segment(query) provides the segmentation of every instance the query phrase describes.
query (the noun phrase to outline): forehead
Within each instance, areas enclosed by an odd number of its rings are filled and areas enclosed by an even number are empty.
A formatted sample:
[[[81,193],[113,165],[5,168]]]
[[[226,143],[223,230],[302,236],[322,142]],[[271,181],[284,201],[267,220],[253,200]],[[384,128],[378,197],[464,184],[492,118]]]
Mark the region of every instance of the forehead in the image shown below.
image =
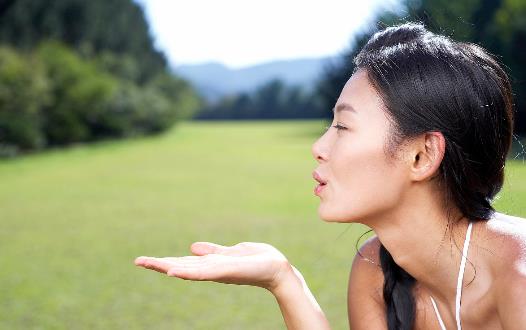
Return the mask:
[[[345,85],[333,110],[335,115],[349,116],[346,114],[355,115],[361,117],[372,119],[379,116],[385,118],[384,105],[380,97],[372,85],[370,83],[365,70],[357,70],[350,78]]]

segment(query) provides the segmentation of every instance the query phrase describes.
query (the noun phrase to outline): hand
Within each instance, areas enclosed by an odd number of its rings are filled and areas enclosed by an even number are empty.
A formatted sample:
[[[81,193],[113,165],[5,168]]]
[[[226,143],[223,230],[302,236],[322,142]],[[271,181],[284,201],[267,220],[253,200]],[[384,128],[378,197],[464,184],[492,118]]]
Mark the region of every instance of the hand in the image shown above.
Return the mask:
[[[157,258],[153,257],[138,257],[135,261],[136,265],[187,280],[202,281],[213,281],[222,283],[259,286],[267,289],[272,292],[276,289],[286,276],[293,272],[293,268],[282,253],[269,244],[246,242],[229,247],[207,242],[196,242],[191,245],[191,251],[195,256]]]

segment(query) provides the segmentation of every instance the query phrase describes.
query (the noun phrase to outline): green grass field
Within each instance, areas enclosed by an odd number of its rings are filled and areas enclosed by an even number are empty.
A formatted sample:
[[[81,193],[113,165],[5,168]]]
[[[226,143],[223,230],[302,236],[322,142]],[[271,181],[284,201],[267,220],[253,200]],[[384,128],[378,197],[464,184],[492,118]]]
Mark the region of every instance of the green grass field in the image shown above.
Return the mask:
[[[191,242],[204,240],[229,245],[242,241],[260,241],[272,244],[282,251],[301,272],[329,318],[334,329],[347,329],[346,300],[347,277],[354,254],[356,240],[367,228],[357,225],[324,223],[317,215],[318,198],[312,194],[314,183],[310,173],[317,165],[311,154],[311,146],[324,125],[321,121],[284,121],[280,122],[249,122],[183,123],[167,134],[158,137],[98,144],[48,152],[0,162],[0,329],[145,329],[278,329],[284,326],[279,309],[272,296],[263,289],[205,282],[184,281],[135,267],[132,260],[139,255],[166,256],[186,255]],[[506,187],[497,200],[497,208],[506,213],[526,216],[526,166],[517,161],[508,164]]]

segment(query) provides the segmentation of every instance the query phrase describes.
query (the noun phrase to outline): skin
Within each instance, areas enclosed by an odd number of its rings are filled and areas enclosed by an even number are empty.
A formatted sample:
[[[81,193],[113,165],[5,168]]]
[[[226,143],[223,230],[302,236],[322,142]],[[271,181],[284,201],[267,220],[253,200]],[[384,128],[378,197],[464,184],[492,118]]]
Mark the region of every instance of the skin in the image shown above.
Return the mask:
[[[366,242],[354,260],[349,279],[348,298],[349,324],[352,329],[387,329],[382,291],[383,274],[379,265],[378,251],[380,244],[384,245],[397,263],[416,279],[414,293],[417,311],[415,325],[416,329],[441,329],[428,296],[434,297],[447,329],[456,329],[455,314],[456,282],[468,221],[454,208],[448,217],[438,184],[437,172],[444,155],[445,141],[441,132],[428,132],[403,143],[391,152],[388,141],[392,128],[381,99],[370,84],[365,71],[358,70],[345,85],[337,102],[332,125],[312,146],[312,153],[318,164],[315,172],[327,183],[319,195],[320,201],[318,212],[320,218],[328,222],[362,223],[373,229],[376,235]],[[474,222],[463,285],[461,319],[463,329],[520,329],[526,324],[526,237],[526,221],[497,213],[491,220]],[[288,329],[330,329],[328,322],[301,275],[280,252],[268,244],[247,242],[228,247],[206,242],[198,242],[191,245],[192,256],[173,258],[138,257],[134,263],[140,266],[187,280],[209,280],[217,282],[259,286],[266,289],[276,297]]]

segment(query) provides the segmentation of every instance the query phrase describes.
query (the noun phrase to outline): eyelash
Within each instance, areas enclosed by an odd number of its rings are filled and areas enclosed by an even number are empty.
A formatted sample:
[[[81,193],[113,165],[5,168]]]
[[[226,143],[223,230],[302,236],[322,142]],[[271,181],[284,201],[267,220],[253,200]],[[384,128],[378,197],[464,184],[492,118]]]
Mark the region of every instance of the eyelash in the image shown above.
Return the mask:
[[[338,131],[342,130],[346,130],[348,128],[339,124],[337,124],[332,126],[327,126],[326,129],[327,130],[331,127],[333,127],[337,129]]]
[[[337,129],[338,130],[345,130],[348,128],[339,124],[336,125],[332,126],[333,127]]]

